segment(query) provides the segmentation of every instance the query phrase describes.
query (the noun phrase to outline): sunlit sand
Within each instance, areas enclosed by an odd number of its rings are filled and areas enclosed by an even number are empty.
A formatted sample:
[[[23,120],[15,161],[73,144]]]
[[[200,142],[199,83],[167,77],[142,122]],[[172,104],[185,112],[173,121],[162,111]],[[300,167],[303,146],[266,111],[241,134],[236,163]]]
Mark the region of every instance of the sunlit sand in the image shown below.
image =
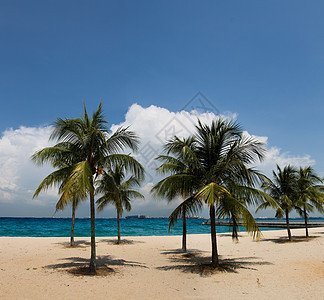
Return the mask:
[[[304,230],[300,229],[293,230],[294,242],[286,242],[286,230],[263,232],[264,237],[258,242],[254,241],[246,233],[242,233],[238,244],[231,241],[230,234],[218,234],[218,246],[222,264],[220,270],[213,271],[208,265],[211,248],[209,235],[188,235],[188,253],[184,254],[180,251],[181,243],[181,236],[123,237],[121,245],[116,245],[114,238],[97,238],[98,276],[89,276],[86,271],[90,253],[89,238],[77,238],[76,247],[68,247],[68,238],[0,237],[0,256],[0,299],[7,299],[124,299],[241,299],[300,299],[305,298],[322,299],[324,290],[324,228],[315,228],[310,230],[311,238],[303,239]]]

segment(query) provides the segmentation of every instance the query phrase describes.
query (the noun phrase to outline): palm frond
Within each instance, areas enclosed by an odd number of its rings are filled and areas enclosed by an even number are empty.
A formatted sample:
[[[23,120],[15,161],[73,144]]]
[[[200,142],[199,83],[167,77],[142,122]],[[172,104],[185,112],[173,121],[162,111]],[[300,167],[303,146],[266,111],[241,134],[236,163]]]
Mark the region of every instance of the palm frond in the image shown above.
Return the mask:
[[[208,206],[213,205],[217,205],[219,202],[221,197],[225,195],[230,195],[230,192],[224,187],[214,182],[211,182],[200,189],[200,191],[194,196],[199,199],[204,200],[204,202],[208,204]]]

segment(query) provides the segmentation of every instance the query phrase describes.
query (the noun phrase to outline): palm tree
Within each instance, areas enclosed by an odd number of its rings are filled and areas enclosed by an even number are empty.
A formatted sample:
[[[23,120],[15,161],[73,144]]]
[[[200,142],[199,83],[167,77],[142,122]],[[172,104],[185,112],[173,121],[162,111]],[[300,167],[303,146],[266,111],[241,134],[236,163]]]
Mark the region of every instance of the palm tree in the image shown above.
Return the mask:
[[[324,213],[323,203],[324,199],[324,195],[320,189],[323,189],[323,185],[317,185],[324,182],[322,179],[316,175],[312,167],[309,166],[304,168],[300,167],[297,177],[297,195],[298,205],[296,208],[300,215],[304,218],[305,222],[306,237],[309,237],[308,230],[308,212],[312,212],[316,208],[319,212]]]
[[[186,242],[187,238],[186,239],[187,231],[186,218],[191,215],[196,215],[201,209],[203,205],[203,203],[200,199],[196,199],[193,194],[192,196],[188,198],[178,205],[172,213],[170,214],[169,219],[169,233],[172,227],[174,227],[177,222],[178,219],[182,218],[183,225],[182,242],[182,251],[186,252],[187,250]]]
[[[216,266],[219,264],[216,239],[216,214],[218,218],[229,216],[234,220],[234,230],[237,230],[237,224],[236,220],[241,219],[249,232],[253,233],[253,237],[259,238],[261,232],[260,231],[255,220],[248,210],[247,205],[258,203],[260,201],[266,201],[275,206],[275,201],[265,193],[254,188],[262,176],[259,172],[248,166],[257,161],[263,159],[265,150],[262,143],[253,138],[243,134],[243,132],[239,124],[219,118],[212,122],[210,126],[203,124],[199,121],[195,132],[196,148],[195,161],[197,162],[196,169],[198,170],[203,181],[203,185],[195,197],[203,200],[208,205],[210,214],[211,226],[212,258],[212,265]],[[233,237],[238,237],[234,232]]]
[[[209,206],[211,225],[212,257],[212,265],[215,266],[219,265],[216,238],[216,212],[218,218],[230,215],[235,221],[241,218],[248,231],[253,233],[253,237],[259,237],[260,231],[254,219],[247,209],[247,205],[255,203],[261,200],[266,201],[275,206],[275,202],[270,196],[263,192],[254,188],[262,175],[248,166],[252,163],[263,158],[264,150],[261,143],[252,138],[244,136],[242,130],[237,123],[224,120],[220,118],[212,122],[210,126],[203,124],[199,121],[196,127],[196,133],[191,137],[193,146],[182,148],[189,163],[190,161],[189,174],[181,174],[178,176],[173,175],[173,178],[178,178],[174,184],[175,187],[183,185],[184,189],[190,190],[186,180],[192,178],[193,183],[196,180],[193,199],[188,198],[186,208],[198,201],[203,201]],[[173,145],[176,152],[179,145]],[[177,191],[177,188],[172,188],[172,191]],[[237,237],[237,233],[232,236]],[[235,225],[236,231],[238,225]],[[166,191],[165,195],[169,195]],[[170,182],[172,178],[170,175]]]
[[[79,205],[82,200],[84,200],[79,197],[75,196],[72,196],[71,204],[72,208],[71,228],[70,245],[71,247],[75,246],[74,236],[75,218],[75,214],[77,206]],[[62,201],[58,201],[58,202],[56,205],[56,211],[61,210],[62,210],[66,207],[67,203],[68,202],[63,203]]]
[[[60,201],[65,202],[70,202],[75,197],[85,198],[89,196],[90,200],[91,230],[91,255],[89,268],[90,272],[96,272],[95,220],[95,203],[94,199],[95,189],[94,182],[101,173],[104,167],[108,168],[119,163],[123,163],[126,168],[132,171],[139,177],[143,177],[143,169],[141,165],[129,155],[117,153],[128,147],[133,150],[136,150],[138,146],[138,139],[135,133],[125,128],[118,128],[114,134],[110,135],[106,126],[102,110],[102,101],[96,112],[93,113],[92,117],[89,116],[84,105],[84,112],[81,118],[69,119],[63,119],[59,118],[54,123],[54,127],[50,139],[60,142],[54,146],[46,148],[35,153],[32,158],[36,163],[41,165],[46,162],[49,162],[58,169],[46,177],[35,191],[34,197],[38,196],[41,190],[45,190],[51,186],[59,186],[59,192],[61,196]],[[70,163],[63,167],[56,163],[62,159]],[[74,161],[76,155],[78,159]]]
[[[273,181],[265,177],[263,180],[262,188],[273,198],[278,202],[279,206],[276,211],[276,217],[282,219],[284,214],[285,214],[288,237],[289,241],[293,240],[292,239],[289,221],[289,213],[294,207],[296,203],[297,174],[297,170],[293,167],[291,165],[285,166],[283,170],[277,165],[277,173],[273,170]],[[269,203],[264,203],[259,206],[258,210],[266,208],[269,206]]]
[[[71,230],[70,245],[72,248],[75,244],[74,239],[75,214],[75,212],[77,207],[80,203],[80,202],[85,200],[85,198],[80,195],[78,195],[77,190],[71,193],[71,199],[62,199],[61,197],[56,205],[56,210],[54,214],[59,210],[64,210],[69,203],[72,207]],[[80,152],[76,151],[75,152],[71,151],[72,152],[68,155],[64,155],[60,157],[57,157],[57,161],[53,162],[52,165],[54,168],[58,168],[61,169],[66,168],[71,170],[73,168],[69,168],[67,167],[72,167],[73,165],[74,164],[81,160]],[[60,190],[62,190],[65,182],[68,178],[70,174],[70,172],[66,172],[66,176],[65,180],[62,180],[62,184],[60,188]],[[66,154],[65,151],[64,154]]]
[[[169,217],[169,231],[177,222],[178,218],[182,218],[183,227],[182,242],[182,250],[186,252],[186,235],[187,231],[186,220],[188,214],[196,214],[202,206],[202,202],[194,198],[195,193],[198,191],[200,182],[199,177],[194,173],[194,169],[191,163],[190,149],[194,148],[194,140],[192,137],[181,139],[174,137],[165,144],[164,149],[167,155],[159,155],[156,159],[164,163],[156,169],[161,174],[171,174],[157,183],[152,189],[152,193],[161,197],[166,197],[170,201],[181,197],[185,200],[173,211]]]
[[[97,182],[98,186],[96,192],[99,194],[103,194],[96,202],[98,206],[98,211],[102,211],[106,205],[111,204],[115,206],[117,212],[117,216],[118,238],[117,244],[120,244],[120,217],[122,217],[123,210],[131,211],[131,199],[136,198],[140,198],[144,199],[144,197],[141,193],[131,188],[139,185],[139,180],[133,175],[127,179],[125,169],[121,166],[116,165],[114,169],[111,169],[106,172],[103,172],[102,178]]]

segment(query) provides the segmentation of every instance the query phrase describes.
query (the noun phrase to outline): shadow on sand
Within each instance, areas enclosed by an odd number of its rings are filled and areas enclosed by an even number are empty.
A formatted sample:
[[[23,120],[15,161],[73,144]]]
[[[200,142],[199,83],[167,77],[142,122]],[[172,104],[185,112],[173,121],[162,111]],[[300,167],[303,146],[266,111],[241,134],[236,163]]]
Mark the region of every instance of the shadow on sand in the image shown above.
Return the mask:
[[[58,270],[67,272],[71,274],[80,276],[85,275],[90,275],[105,276],[113,274],[117,271],[109,267],[114,266],[121,266],[134,267],[147,268],[146,266],[140,263],[132,261],[128,261],[123,259],[114,259],[110,256],[98,256],[96,261],[97,265],[97,272],[92,274],[89,270],[89,259],[78,257],[71,257],[60,259],[65,262],[60,263],[51,265],[48,265],[43,268],[47,269]]]
[[[102,239],[98,242],[103,242],[114,245],[129,245],[133,244],[144,243],[143,241],[136,241],[128,239],[121,239],[120,244],[117,243],[117,239]]]
[[[90,246],[90,241],[82,240],[77,240],[74,242],[74,246],[72,246],[70,245],[70,241],[68,240],[65,242],[54,243],[57,245],[60,245],[66,248],[84,248]],[[97,245],[97,242],[96,243]]]
[[[194,273],[198,274],[202,276],[208,276],[217,273],[223,272],[234,273],[238,273],[237,269],[243,269],[258,270],[253,266],[264,265],[271,265],[272,263],[259,260],[261,259],[257,257],[242,257],[238,258],[224,259],[220,256],[220,262],[219,266],[215,267],[211,265],[211,256],[202,256],[202,251],[191,250],[185,253],[181,250],[170,250],[168,251],[163,251],[162,254],[167,255],[169,260],[174,264],[172,265],[157,267],[157,269],[166,271],[169,270],[180,270],[187,273]]]
[[[288,237],[270,238],[263,238],[259,241],[257,242],[268,241],[279,244],[291,243],[308,242],[309,242],[315,239],[321,237],[319,236],[311,236],[307,237],[299,236],[292,236],[292,241],[290,241],[289,242]]]

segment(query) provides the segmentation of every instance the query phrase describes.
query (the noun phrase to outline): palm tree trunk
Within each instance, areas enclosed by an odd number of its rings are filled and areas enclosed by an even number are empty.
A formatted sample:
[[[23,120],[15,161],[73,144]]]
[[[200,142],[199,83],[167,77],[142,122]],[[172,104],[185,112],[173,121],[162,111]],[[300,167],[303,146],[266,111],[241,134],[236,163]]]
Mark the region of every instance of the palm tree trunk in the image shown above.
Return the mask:
[[[75,212],[76,208],[75,201],[73,201],[72,204],[72,218],[71,233],[70,246],[74,246],[75,245],[74,238],[74,233],[75,217]]]
[[[308,230],[308,220],[307,215],[306,208],[304,205],[304,209],[303,213],[304,211],[305,226],[306,233],[306,237],[309,237]]]
[[[120,244],[120,218],[118,210],[117,212],[117,217],[118,231],[118,239],[117,244]]]
[[[218,253],[217,250],[216,233],[216,229],[215,212],[215,207],[216,206],[212,205],[210,207],[210,212],[211,230],[211,234],[212,252],[212,266],[216,267],[217,266],[219,265]]]
[[[96,272],[96,253],[95,234],[95,213],[94,194],[94,189],[93,187],[90,191],[90,203],[91,223],[91,253],[90,264],[89,266],[90,272]],[[92,183],[92,188],[93,186],[93,181]]]
[[[292,239],[290,228],[289,222],[288,209],[285,210],[286,216],[286,223],[288,235],[289,241],[293,240]]]
[[[186,227],[186,212],[184,207],[183,209],[183,216],[182,214],[183,220],[183,232],[182,245],[182,249],[185,253],[186,251],[186,230],[187,232]]]

